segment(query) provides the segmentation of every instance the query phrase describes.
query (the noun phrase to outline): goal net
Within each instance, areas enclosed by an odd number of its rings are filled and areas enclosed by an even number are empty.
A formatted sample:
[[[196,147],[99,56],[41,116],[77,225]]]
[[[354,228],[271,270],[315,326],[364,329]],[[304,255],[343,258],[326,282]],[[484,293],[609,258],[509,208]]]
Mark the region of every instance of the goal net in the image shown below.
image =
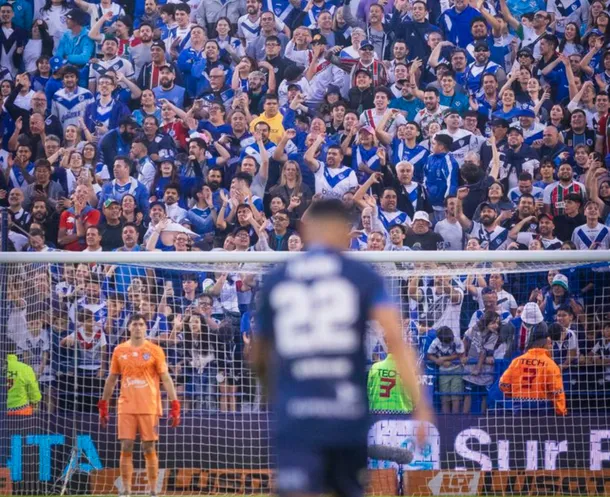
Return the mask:
[[[372,425],[369,435],[369,493],[381,495],[610,495],[610,252],[494,252],[362,253],[353,255],[374,264],[401,308],[404,339],[416,348],[424,394],[433,402],[437,416],[424,445],[415,442],[415,424],[409,417],[417,405],[400,392],[400,383],[380,332],[372,322],[366,340]],[[284,253],[86,253],[47,252],[36,254],[0,254],[0,355],[2,362],[0,389],[0,495],[108,495],[121,493],[116,418],[116,393],[111,405],[111,422],[105,430],[98,425],[97,406],[113,349],[127,338],[126,321],[133,312],[143,313],[148,321],[148,338],[163,347],[183,406],[182,425],[172,430],[162,418],[157,450],[161,467],[156,493],[167,495],[272,494],[274,459],[269,439],[273,418],[262,401],[260,388],[248,364],[258,286],[266,270],[292,255]],[[14,380],[7,372],[11,359],[33,367],[40,396],[33,390],[25,400],[8,394]],[[136,445],[133,494],[148,493],[144,461]],[[548,354],[542,350],[545,336],[549,336]]]

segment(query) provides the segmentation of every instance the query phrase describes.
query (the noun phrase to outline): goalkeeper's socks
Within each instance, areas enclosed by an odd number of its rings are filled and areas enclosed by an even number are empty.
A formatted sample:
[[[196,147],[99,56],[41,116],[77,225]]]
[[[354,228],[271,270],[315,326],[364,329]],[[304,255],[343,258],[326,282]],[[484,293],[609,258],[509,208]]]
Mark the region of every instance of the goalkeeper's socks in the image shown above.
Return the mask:
[[[158,474],[158,468],[159,464],[157,455],[155,451],[144,453],[145,462],[148,480],[149,487],[152,495],[156,492]]]
[[[133,471],[133,454],[130,452],[121,452],[120,459],[120,475],[123,483],[124,491],[125,495],[130,495],[131,491]]]

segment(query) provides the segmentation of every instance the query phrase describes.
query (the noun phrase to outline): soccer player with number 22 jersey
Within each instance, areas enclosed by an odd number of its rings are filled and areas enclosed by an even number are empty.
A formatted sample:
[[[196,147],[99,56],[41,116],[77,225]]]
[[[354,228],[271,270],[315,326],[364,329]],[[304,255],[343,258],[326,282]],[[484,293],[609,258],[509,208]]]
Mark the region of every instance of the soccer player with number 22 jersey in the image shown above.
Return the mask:
[[[309,249],[304,255],[294,258],[268,275],[263,285],[258,313],[259,325],[253,340],[253,362],[269,398],[275,417],[272,434],[277,460],[276,487],[281,496],[334,494],[346,497],[363,496],[367,461],[368,406],[364,339],[367,322],[374,319],[383,330],[388,348],[393,355],[403,386],[416,405],[415,416],[419,421],[417,433],[420,443],[425,438],[426,422],[431,420],[431,409],[418,389],[416,357],[412,349],[403,342],[400,316],[385,290],[383,280],[371,267],[344,256],[340,251],[348,249],[350,242],[350,216],[339,199],[317,201],[309,208],[303,234]]]

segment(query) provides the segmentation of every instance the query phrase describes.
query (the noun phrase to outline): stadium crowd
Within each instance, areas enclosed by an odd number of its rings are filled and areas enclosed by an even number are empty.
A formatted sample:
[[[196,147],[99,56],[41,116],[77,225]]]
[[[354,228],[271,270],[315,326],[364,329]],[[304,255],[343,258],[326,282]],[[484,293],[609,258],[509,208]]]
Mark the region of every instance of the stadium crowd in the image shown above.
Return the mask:
[[[353,212],[352,250],[608,250],[610,246],[610,134],[608,86],[610,82],[610,13],[602,0],[453,0],[360,0],[359,5],[333,0],[137,0],[133,1],[1,0],[0,5],[0,130],[0,205],[8,214],[2,242],[9,251],[300,251],[303,245],[297,230],[311,203],[323,198],[340,198]],[[41,383],[79,372],[82,387],[96,392],[106,372],[108,354],[123,336],[126,316],[137,310],[150,318],[150,337],[163,345],[184,390],[197,403],[227,411],[256,406],[257,388],[246,366],[257,277],[246,271],[193,274],[167,269],[67,264],[47,272],[26,265],[9,281],[9,333],[35,367]],[[405,328],[419,345],[422,361],[437,367],[435,384],[443,411],[470,411],[472,398],[492,388],[497,377],[494,360],[507,360],[525,349],[532,325],[547,323],[566,389],[607,391],[610,378],[610,328],[592,317],[610,312],[596,300],[609,282],[606,273],[589,269],[569,272],[406,278],[394,282],[403,298]],[[581,382],[578,371],[590,371]]]

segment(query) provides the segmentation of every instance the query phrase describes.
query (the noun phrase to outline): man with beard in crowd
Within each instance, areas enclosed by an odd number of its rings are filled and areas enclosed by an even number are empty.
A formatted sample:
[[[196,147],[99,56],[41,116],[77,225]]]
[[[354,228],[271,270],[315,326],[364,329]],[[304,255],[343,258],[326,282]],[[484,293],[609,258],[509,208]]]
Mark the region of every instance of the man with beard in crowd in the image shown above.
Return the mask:
[[[153,92],[158,101],[162,99],[166,99],[179,108],[184,108],[186,101],[186,91],[184,87],[175,84],[176,76],[174,68],[168,65],[160,67],[159,85],[153,88]]]
[[[506,192],[518,186],[518,179],[522,172],[530,173],[533,177],[540,164],[537,151],[528,145],[524,143],[523,130],[517,126],[511,126],[508,131],[507,136],[507,147],[504,147],[504,166],[502,172],[503,178],[501,179]]]
[[[59,229],[59,218],[56,212],[50,208],[45,199],[40,198],[36,198],[33,202],[30,212],[30,219],[28,229],[29,230],[37,226],[45,232],[47,244],[51,244],[55,247],[57,246]]]
[[[509,232],[509,237],[520,245],[528,248],[531,241],[535,239],[540,241],[545,250],[557,250],[561,248],[562,242],[554,235],[555,225],[552,217],[546,213],[542,213],[537,217],[533,215],[524,218],[512,227]],[[537,229],[535,233],[530,231],[523,231],[524,226],[532,223],[537,223]]]
[[[135,136],[138,126],[136,122],[132,119],[130,115],[126,115],[119,123],[119,127],[111,130],[102,138],[99,144],[100,157],[99,160],[101,163],[109,165],[114,163],[116,157],[122,155],[129,155],[131,148],[132,142]],[[110,179],[114,179],[114,175],[113,168],[108,167]]]
[[[542,213],[537,211],[536,203],[534,197],[530,194],[524,193],[520,198],[518,203],[516,212],[511,216],[509,211],[503,211],[508,213],[500,216],[500,225],[510,231],[514,228],[515,225],[520,223],[524,220],[530,218],[531,215],[534,219],[532,224],[524,223],[522,225],[521,231],[527,231],[535,233],[536,231],[537,214]]]
[[[146,21],[140,24],[138,31],[139,37],[131,39],[129,54],[133,62],[135,76],[140,74],[144,65],[151,62],[151,49],[153,41],[153,35],[154,29],[153,24]],[[147,2],[147,4],[155,2]]]
[[[565,200],[569,194],[577,194],[581,196],[584,202],[586,195],[585,186],[581,183],[573,179],[573,167],[567,162],[563,162],[559,167],[557,173],[558,181],[548,186],[544,189],[543,196],[545,211],[555,216],[564,214],[565,206]]]
[[[506,249],[508,242],[508,230],[496,224],[497,213],[495,209],[490,203],[486,202],[481,203],[480,208],[480,218],[479,222],[472,221],[464,215],[462,208],[462,201],[468,195],[468,190],[464,188],[459,188],[457,195],[456,217],[464,230],[471,237],[478,239],[483,247],[484,246],[489,250],[502,250]]]

